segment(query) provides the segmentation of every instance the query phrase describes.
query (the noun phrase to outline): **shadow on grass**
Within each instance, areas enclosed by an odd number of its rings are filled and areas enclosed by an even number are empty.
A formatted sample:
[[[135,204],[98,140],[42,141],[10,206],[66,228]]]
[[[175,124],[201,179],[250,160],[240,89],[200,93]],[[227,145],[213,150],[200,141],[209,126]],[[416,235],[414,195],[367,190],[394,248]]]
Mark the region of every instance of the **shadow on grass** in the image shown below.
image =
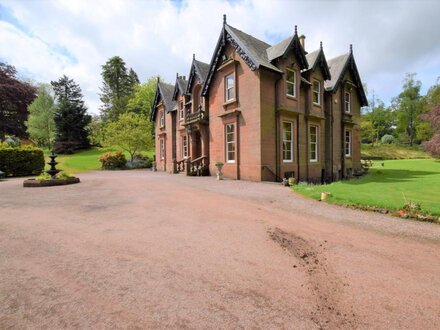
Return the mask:
[[[440,172],[425,171],[415,170],[393,169],[374,169],[364,177],[357,179],[353,179],[345,181],[344,183],[353,185],[357,185],[369,183],[388,183],[409,182],[413,182],[421,178],[431,175],[440,175]]]

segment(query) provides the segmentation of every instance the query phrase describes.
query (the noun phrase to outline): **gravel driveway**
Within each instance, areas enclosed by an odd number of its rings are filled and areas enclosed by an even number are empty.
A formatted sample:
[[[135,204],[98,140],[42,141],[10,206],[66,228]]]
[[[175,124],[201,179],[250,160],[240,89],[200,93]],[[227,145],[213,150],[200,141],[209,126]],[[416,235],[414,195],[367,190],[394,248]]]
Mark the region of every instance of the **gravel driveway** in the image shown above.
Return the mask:
[[[61,187],[22,188],[22,179],[13,179],[0,182],[0,329],[16,328],[49,329],[72,328],[260,328],[323,329],[380,328],[440,329],[440,225],[396,219],[388,216],[348,209],[305,199],[278,184],[240,181],[218,181],[211,177],[196,178],[143,171],[115,171],[81,174],[81,184]]]

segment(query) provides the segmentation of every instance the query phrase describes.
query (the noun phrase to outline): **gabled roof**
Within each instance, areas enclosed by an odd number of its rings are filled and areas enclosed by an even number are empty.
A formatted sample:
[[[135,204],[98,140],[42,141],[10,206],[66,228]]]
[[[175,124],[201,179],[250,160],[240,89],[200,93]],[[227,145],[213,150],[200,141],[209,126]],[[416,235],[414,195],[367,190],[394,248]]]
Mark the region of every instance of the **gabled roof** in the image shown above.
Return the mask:
[[[239,54],[243,57],[239,50],[240,49],[247,55],[255,67],[255,68],[248,64],[252,70],[259,69],[260,65],[274,71],[281,72],[277,67],[270,63],[267,52],[267,49],[272,46],[268,44],[227,24],[226,23],[224,27],[227,33],[227,40],[230,41]]]
[[[358,87],[359,94],[361,101],[361,106],[367,106],[368,102],[366,96],[360,76],[356,65],[351,46],[350,47],[350,52],[346,54],[341,55],[329,60],[328,63],[330,71],[331,76],[331,80],[325,81],[324,83],[324,87],[326,91],[334,91],[338,88],[347,69],[351,70],[357,89]]]
[[[157,110],[156,111],[157,106],[162,99],[164,106],[167,113],[172,111],[175,110],[176,102],[174,102],[172,98],[173,96],[174,86],[172,85],[161,82],[158,80],[156,91],[153,103],[152,111],[150,119],[154,122],[155,118]]]
[[[271,62],[280,57],[286,56],[288,52],[292,49],[294,50],[295,54],[299,60],[299,64],[301,69],[308,69],[308,64],[305,52],[299,40],[296,25],[295,28],[295,34],[285,39],[271,47],[266,50],[268,58]]]
[[[317,50],[307,54],[306,56],[308,64],[309,64],[309,70],[315,70],[318,65],[321,67],[323,74],[325,80],[330,80],[331,78],[331,73],[322,48],[322,43],[320,49]]]
[[[187,84],[186,89],[186,94],[190,94],[191,93],[191,89],[194,81],[195,75],[197,75],[202,85],[204,84],[207,78],[209,71],[209,64],[196,60],[194,55],[193,54],[193,59]]]
[[[212,57],[207,77],[203,87],[203,95],[206,95],[213,75],[217,67],[218,62],[223,49],[227,41],[229,41],[236,51],[246,63],[253,72],[261,67],[263,67],[276,72],[283,73],[277,67],[270,63],[267,54],[267,49],[270,45],[227,24],[224,16],[224,24]]]
[[[173,94],[172,99],[172,100],[176,101],[177,100],[177,96],[179,92],[183,95],[187,95],[186,91],[188,83],[188,81],[183,77],[177,76]]]

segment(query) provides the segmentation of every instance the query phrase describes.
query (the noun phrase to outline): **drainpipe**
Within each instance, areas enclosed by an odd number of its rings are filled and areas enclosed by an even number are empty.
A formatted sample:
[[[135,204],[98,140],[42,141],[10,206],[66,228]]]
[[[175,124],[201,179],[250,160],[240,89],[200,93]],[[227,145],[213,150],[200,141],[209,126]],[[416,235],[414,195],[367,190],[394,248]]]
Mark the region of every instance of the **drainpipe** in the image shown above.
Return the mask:
[[[239,119],[239,113],[237,113],[236,120],[236,130],[237,138],[236,145],[237,151],[236,149],[236,154],[237,176],[237,180],[240,180],[240,149],[241,151],[240,144],[240,138]]]
[[[279,107],[279,99],[278,88],[279,82],[282,78],[284,74],[280,74],[280,76],[275,82],[274,90],[275,96],[274,104],[275,108],[275,155],[276,159],[275,160],[275,169],[276,175],[275,182],[277,182],[279,177],[280,177],[280,170],[279,151],[280,147],[279,130],[279,121],[280,115],[278,107]]]

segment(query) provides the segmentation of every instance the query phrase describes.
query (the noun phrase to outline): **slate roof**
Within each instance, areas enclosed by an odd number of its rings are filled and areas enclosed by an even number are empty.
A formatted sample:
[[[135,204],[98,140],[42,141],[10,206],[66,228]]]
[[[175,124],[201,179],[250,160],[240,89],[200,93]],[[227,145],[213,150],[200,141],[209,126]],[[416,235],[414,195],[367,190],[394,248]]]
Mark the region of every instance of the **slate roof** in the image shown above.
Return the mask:
[[[176,102],[172,99],[175,86],[158,81],[157,87],[152,110],[151,116],[151,120],[154,121],[156,114],[156,109],[157,105],[159,102],[159,100],[162,100],[166,111],[167,113],[176,109]]]
[[[275,59],[284,55],[293,38],[293,35],[289,37],[274,45],[269,47],[267,50],[268,59],[271,61]]]
[[[331,79],[324,82],[324,86],[325,90],[329,91],[333,91],[335,88],[342,74],[345,70],[348,60],[350,56],[350,52],[336,57],[332,59],[331,59],[327,62],[330,70],[331,78]]]
[[[368,102],[362,83],[352,52],[350,52],[339,56],[332,59],[328,61],[328,65],[330,69],[331,76],[331,80],[325,81],[324,83],[324,87],[326,91],[333,91],[338,88],[338,86],[347,68],[352,70],[353,76],[358,89],[361,103],[361,106],[367,106]]]
[[[309,65],[309,68],[313,68],[319,56],[321,48],[317,50],[310,53],[306,54],[306,58]]]
[[[177,77],[176,82],[177,85],[181,93],[184,94],[186,90],[188,83],[188,81],[180,77]]]
[[[177,95],[180,90],[180,93],[184,95],[188,93],[186,93],[188,82],[188,81],[182,77],[177,76],[173,94],[172,96],[172,100],[175,101],[177,100]]]
[[[263,66],[277,72],[281,72],[277,67],[270,63],[270,58],[269,60],[267,49],[272,46],[252,36],[225,23],[225,30],[237,43],[251,59],[257,67]]]
[[[202,79],[202,84],[205,82],[209,72],[209,68],[210,68],[209,64],[199,61],[194,59],[194,64],[198,73],[199,73],[200,77],[201,81]]]
[[[319,62],[321,65],[321,69],[322,69],[325,81],[330,80],[332,75],[330,71],[322,48],[319,49],[310,53],[306,54],[306,58],[309,65],[309,70],[314,70],[316,66]]]
[[[194,80],[194,76],[196,75],[200,78],[202,86],[204,84],[208,76],[210,68],[210,65],[206,63],[196,60],[194,56],[193,59],[189,76],[186,89],[186,93],[190,95],[192,85]]]

